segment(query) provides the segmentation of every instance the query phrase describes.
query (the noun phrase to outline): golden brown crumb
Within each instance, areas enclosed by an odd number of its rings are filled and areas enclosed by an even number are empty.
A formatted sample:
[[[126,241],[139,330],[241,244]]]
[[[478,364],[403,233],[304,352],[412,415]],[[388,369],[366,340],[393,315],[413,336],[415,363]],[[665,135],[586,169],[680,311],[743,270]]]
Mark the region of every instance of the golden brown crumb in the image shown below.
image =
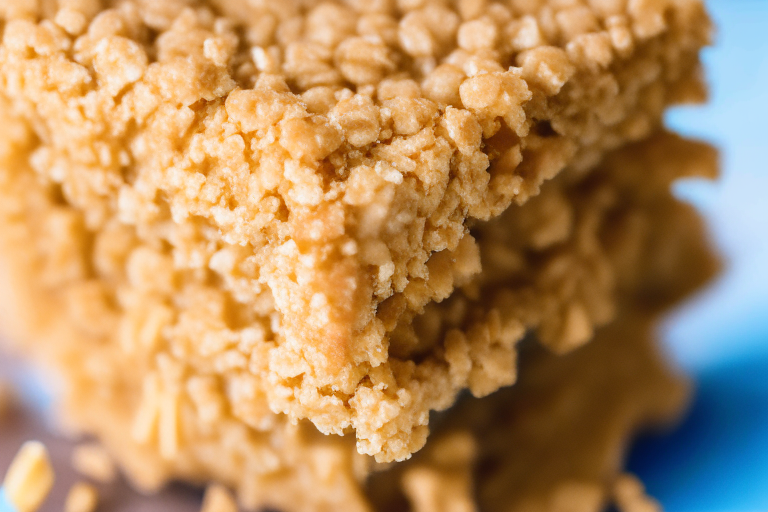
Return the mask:
[[[73,468],[79,473],[100,483],[109,483],[115,480],[117,472],[111,455],[100,445],[96,443],[80,444],[75,447],[72,453],[71,462]]]
[[[67,1],[57,5],[16,0],[3,3],[3,39],[0,45],[3,191],[24,190],[3,208],[30,221],[31,255],[40,289],[62,301],[71,327],[99,353],[119,346],[122,360],[139,378],[99,374],[98,363],[85,372],[102,390],[128,379],[134,440],[174,462],[186,442],[180,418],[191,397],[186,381],[196,375],[211,379],[222,403],[201,408],[228,410],[241,425],[267,430],[278,411],[294,422],[307,418],[325,434],[355,431],[358,451],[382,461],[402,460],[425,444],[429,411],[447,408],[464,387],[482,396],[514,381],[513,347],[529,323],[500,324],[491,335],[454,336],[424,348],[408,340],[411,320],[471,281],[481,271],[479,247],[469,228],[537,195],[543,183],[561,173],[586,172],[607,151],[656,131],[667,104],[701,99],[697,52],[709,39],[709,23],[699,0],[669,2],[493,1],[322,2],[213,0],[209,2]],[[580,303],[558,305],[543,338],[562,351],[582,344],[602,320]]]
[[[426,464],[413,464],[403,473],[401,485],[414,510],[420,512],[475,512],[477,508],[474,499],[471,472],[476,454],[476,440],[467,432],[456,431],[433,442],[428,452]]]
[[[660,504],[646,494],[644,486],[640,480],[635,476],[630,474],[622,474],[616,479],[613,489],[613,499],[618,509],[622,512],[660,512],[662,509]]]
[[[217,484],[212,484],[207,487],[204,497],[201,512],[237,512],[239,507],[227,488]]]
[[[82,482],[78,482],[69,489],[64,506],[64,512],[94,512],[98,504],[98,491],[92,485]]]
[[[24,444],[12,462],[6,473],[2,486],[6,499],[19,512],[35,512],[46,499],[53,485],[54,475],[47,450],[41,442],[31,441]]]

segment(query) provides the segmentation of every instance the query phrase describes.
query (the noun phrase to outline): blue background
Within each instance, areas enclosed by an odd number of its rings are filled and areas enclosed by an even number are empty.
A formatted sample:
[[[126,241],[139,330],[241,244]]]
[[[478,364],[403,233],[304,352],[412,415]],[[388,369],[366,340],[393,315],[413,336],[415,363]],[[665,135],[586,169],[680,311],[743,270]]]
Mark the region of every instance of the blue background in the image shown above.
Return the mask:
[[[667,320],[662,332],[666,348],[676,362],[695,378],[696,397],[686,421],[670,435],[645,437],[635,444],[630,454],[630,470],[637,473],[668,512],[747,512],[768,511],[768,0],[708,0],[709,9],[719,28],[715,47],[705,50],[704,59],[712,93],[710,103],[703,107],[676,108],[668,114],[667,124],[676,131],[712,142],[722,150],[722,178],[715,183],[694,179],[677,184],[676,195],[695,204],[709,220],[714,241],[726,261],[725,271],[715,283]]]

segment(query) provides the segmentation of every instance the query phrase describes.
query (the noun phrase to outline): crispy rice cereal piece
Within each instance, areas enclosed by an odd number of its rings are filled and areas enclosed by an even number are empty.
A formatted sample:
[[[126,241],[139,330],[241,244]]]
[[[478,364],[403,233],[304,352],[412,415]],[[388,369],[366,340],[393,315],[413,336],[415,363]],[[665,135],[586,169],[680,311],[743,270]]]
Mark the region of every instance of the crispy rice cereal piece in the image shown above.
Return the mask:
[[[238,512],[238,507],[236,502],[229,491],[226,488],[219,484],[211,484],[206,489],[201,509],[201,512]]]
[[[24,443],[8,469],[1,486],[7,500],[17,512],[36,512],[49,494],[54,482],[54,474],[47,449],[42,443],[34,441]]]
[[[119,326],[119,307],[102,296],[106,283],[90,281],[65,293],[50,293],[49,270],[84,260],[97,243],[81,234],[57,245],[55,228],[44,240],[39,219],[78,220],[72,208],[58,203],[50,188],[19,166],[3,175],[0,228],[3,264],[1,324],[35,356],[55,368],[66,385],[62,390],[62,408],[72,425],[97,437],[110,449],[134,484],[145,490],[155,489],[171,478],[200,482],[215,480],[237,490],[241,502],[248,507],[267,505],[287,511],[342,509],[355,512],[371,510],[362,485],[376,464],[354,450],[354,436],[323,436],[307,421],[292,425],[285,416],[252,407],[261,390],[246,370],[223,366],[235,356],[218,354],[215,359],[227,373],[204,372],[174,357],[170,351],[143,359],[122,349],[119,332],[94,332],[94,320],[111,313]],[[663,133],[612,155],[592,173],[563,173],[542,189],[542,194],[521,207],[515,206],[498,219],[472,229],[482,251],[484,273],[444,302],[431,306],[411,323],[396,328],[399,349],[427,363],[412,367],[417,378],[430,384],[433,393],[447,390],[452,401],[451,378],[488,390],[488,375],[505,377],[514,372],[515,344],[527,329],[532,329],[553,348],[562,348],[556,341],[582,342],[593,326],[610,320],[618,297],[633,296],[633,308],[656,313],[678,301],[714,269],[696,212],[671,198],[670,182],[683,176],[713,176],[717,157],[711,148]],[[232,318],[220,291],[201,279],[186,297],[206,299],[206,321],[223,325]],[[159,326],[150,309],[142,333],[152,341],[164,327]],[[456,373],[441,377],[442,366],[434,353],[444,356]],[[0,169],[12,169],[6,160]]]
[[[426,457],[428,464],[418,463],[411,465],[405,472],[400,483],[413,511],[452,512],[473,512],[477,511],[473,491],[472,471],[477,451],[475,438],[467,432],[458,430],[442,436],[429,445]],[[392,507],[387,510],[392,510],[397,507]]]
[[[227,382],[226,408],[247,425],[265,430],[279,411],[294,421],[307,417],[324,433],[356,432],[359,451],[385,461],[406,458],[426,441],[429,410],[446,408],[465,386],[481,396],[513,381],[512,361],[458,368],[445,358],[442,344],[415,360],[393,340],[395,330],[481,271],[477,245],[467,223],[490,218],[538,193],[541,184],[569,166],[575,173],[594,165],[605,151],[647,135],[658,126],[665,105],[702,99],[697,52],[710,39],[710,24],[699,0],[609,1],[361,0],[329,2],[287,0],[47,1],[3,1],[0,93],[5,126],[1,151],[11,167],[3,170],[42,184],[52,204],[38,218],[37,257],[49,258],[40,279],[50,294],[67,296],[69,314],[85,335],[120,345],[126,362],[162,379],[175,380],[162,360],[208,379]],[[551,339],[560,346],[576,345],[587,332],[587,312],[575,308]],[[163,456],[173,458],[179,447],[174,416],[159,417]],[[144,404],[136,436],[149,437],[156,415],[151,404]],[[175,410],[181,390],[166,390],[163,410]],[[454,341],[464,353],[482,351],[464,339]]]
[[[94,512],[98,504],[99,495],[97,489],[91,485],[83,482],[78,482],[70,488],[65,501],[64,508],[64,512]]]
[[[97,443],[89,443],[76,446],[72,452],[71,463],[73,468],[80,474],[100,483],[110,483],[114,481],[117,475],[117,470],[114,462],[111,456],[106,449]]]
[[[629,474],[622,474],[616,480],[613,485],[613,495],[616,506],[620,512],[661,512],[662,508],[658,502],[652,498],[648,496],[642,483],[636,476]]]

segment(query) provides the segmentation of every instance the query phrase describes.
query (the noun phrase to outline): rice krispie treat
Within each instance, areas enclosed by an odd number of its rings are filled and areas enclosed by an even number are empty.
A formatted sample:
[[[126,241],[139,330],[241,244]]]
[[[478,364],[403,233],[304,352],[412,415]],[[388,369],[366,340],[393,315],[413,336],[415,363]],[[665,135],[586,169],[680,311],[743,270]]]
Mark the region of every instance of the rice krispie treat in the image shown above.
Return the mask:
[[[647,136],[658,127],[666,105],[702,99],[698,52],[709,40],[711,27],[700,0],[456,0],[350,0],[346,2],[281,0],[58,0],[7,0],[1,4],[0,99],[3,209],[15,218],[7,236],[25,222],[31,231],[23,253],[41,293],[64,304],[75,340],[81,338],[93,361],[113,356],[144,381],[125,380],[110,367],[88,370],[127,389],[135,441],[147,444],[156,435],[163,458],[174,461],[182,447],[175,422],[157,412],[177,409],[184,396],[222,395],[222,407],[245,427],[268,433],[283,413],[292,423],[307,417],[323,434],[355,433],[358,451],[382,461],[405,459],[425,443],[429,411],[447,408],[464,387],[479,397],[514,381],[511,344],[523,335],[525,321],[493,332],[493,340],[473,335],[423,343],[412,334],[411,321],[481,272],[479,247],[469,228],[535,196],[543,183],[567,168],[573,176],[593,166],[605,151]],[[561,350],[584,341],[590,324],[604,320],[604,310],[562,305],[542,338]],[[192,376],[193,392],[175,383]],[[551,307],[529,313],[543,319]]]
[[[59,232],[38,221],[43,218],[71,219],[73,208],[61,205],[47,187],[30,172],[3,173],[0,225],[5,275],[0,278],[0,297],[8,301],[0,310],[3,328],[15,327],[12,338],[60,373],[61,409],[71,427],[97,436],[112,452],[132,481],[141,489],[153,490],[172,478],[197,482],[218,481],[234,488],[246,506],[268,505],[287,512],[336,509],[366,512],[372,506],[362,484],[379,465],[355,450],[354,436],[324,436],[307,420],[292,425],[286,416],[269,412],[265,401],[257,402],[259,388],[247,387],[251,373],[230,366],[224,378],[215,370],[236,359],[231,349],[211,353],[216,365],[206,372],[178,358],[167,348],[144,360],[125,348],[116,305],[101,299],[109,288],[102,282],[89,281],[60,293],[50,293],[51,268],[85,257],[94,242],[75,245],[71,239],[52,244]],[[674,178],[714,175],[716,156],[712,148],[663,133],[606,157],[605,163],[586,174],[564,173],[548,183],[539,196],[472,230],[482,255],[484,272],[445,301],[428,307],[423,314],[393,330],[393,344],[404,359],[421,361],[413,376],[449,390],[455,381],[482,387],[485,374],[515,375],[516,342],[529,330],[557,351],[577,346],[591,336],[595,324],[610,321],[616,308],[642,315],[656,315],[696,287],[715,269],[696,212],[674,200],[668,190]],[[232,310],[214,283],[202,280],[190,282],[189,300],[197,300],[198,319],[207,325],[230,322]],[[157,336],[157,323],[147,322],[141,334],[147,340]],[[458,474],[469,474],[468,457],[456,462]],[[449,362],[453,372],[445,373],[439,359]]]

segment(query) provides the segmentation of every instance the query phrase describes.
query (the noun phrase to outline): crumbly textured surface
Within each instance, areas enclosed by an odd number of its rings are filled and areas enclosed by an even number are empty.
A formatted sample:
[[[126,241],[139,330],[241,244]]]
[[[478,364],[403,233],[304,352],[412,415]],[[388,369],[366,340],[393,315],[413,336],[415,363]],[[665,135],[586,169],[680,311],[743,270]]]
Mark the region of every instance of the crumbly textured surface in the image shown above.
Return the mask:
[[[356,451],[354,436],[323,436],[307,420],[294,425],[283,415],[256,410],[270,422],[253,425],[244,422],[241,395],[250,389],[239,383],[250,374],[231,372],[227,379],[199,371],[168,354],[142,361],[100,332],[89,331],[105,312],[93,298],[85,311],[76,294],[52,294],[46,280],[46,270],[72,256],[71,250],[89,251],[92,245],[60,244],[56,252],[45,252],[51,237],[41,239],[39,219],[72,209],[57,203],[47,185],[19,167],[3,174],[2,255],[4,261],[1,297],[10,300],[1,310],[3,327],[17,327],[12,337],[62,374],[62,408],[73,427],[96,435],[113,453],[135,485],[152,490],[172,478],[198,482],[216,480],[236,489],[244,506],[266,505],[286,512],[337,509],[368,512],[376,502],[377,477],[369,476],[386,468]],[[482,384],[477,367],[483,365],[482,374],[514,375],[517,340],[530,328],[550,347],[561,351],[581,344],[592,335],[593,324],[609,322],[617,309],[650,318],[680,300],[714,271],[716,264],[709,253],[701,224],[693,209],[675,201],[669,191],[672,180],[689,176],[714,176],[717,156],[710,147],[661,132],[648,140],[608,155],[602,164],[588,173],[565,172],[544,186],[540,195],[491,222],[476,225],[471,231],[480,248],[484,272],[444,301],[431,306],[411,323],[396,330],[396,337],[415,354],[440,354],[458,374],[441,377],[441,365],[420,366],[421,377],[449,389],[452,379]],[[405,487],[417,507],[430,507],[436,497],[422,496],[425,486],[461,494],[473,484],[458,484],[471,474],[472,448],[460,435],[455,456],[448,465],[456,468],[442,480],[427,472],[422,484]],[[637,422],[648,418],[644,404],[668,401],[667,389],[659,397],[647,395],[648,402],[627,405],[629,416],[616,422],[613,437],[603,454],[616,449]],[[208,289],[208,316],[223,322],[228,306]],[[580,456],[590,456],[552,435],[560,458],[573,450],[576,468]],[[574,375],[592,375],[585,362],[572,364]],[[517,443],[503,453],[514,454],[524,457]],[[639,336],[648,330],[645,322],[637,328]],[[520,397],[522,409],[533,406]],[[423,465],[430,455],[413,461]],[[604,419],[617,409],[607,408]],[[550,479],[548,471],[537,478]]]
[[[358,451],[386,461],[406,458],[425,443],[429,411],[447,408],[464,387],[480,397],[514,381],[513,359],[494,355],[522,336],[526,322],[505,329],[498,340],[469,335],[426,345],[412,337],[412,320],[471,280],[481,270],[478,244],[469,231],[472,223],[489,219],[537,194],[542,183],[566,169],[575,175],[593,166],[604,152],[654,132],[666,105],[702,99],[697,52],[710,38],[710,25],[699,0],[397,0],[302,1],[292,0],[114,0],[8,1],[1,3],[0,95],[3,196],[24,195],[18,214],[30,220],[40,288],[64,302],[74,328],[106,351],[120,347],[122,360],[144,376],[145,402],[134,407],[135,439],[146,443],[155,433],[158,389],[168,402],[161,409],[175,410],[187,389],[177,383],[195,375],[193,396],[224,393],[223,407],[244,425],[268,434],[282,412],[293,422],[307,418],[323,433],[356,433]],[[551,318],[539,311],[545,342],[559,348],[577,344],[593,324],[604,320],[603,310],[571,309]],[[168,461],[180,451],[178,435],[163,434],[159,449]],[[160,418],[161,432],[176,431],[177,427]]]
[[[600,233],[606,258],[589,258],[581,268],[600,266],[613,275],[616,285],[614,321],[598,329],[592,341],[569,354],[558,355],[528,341],[520,349],[520,377],[514,386],[481,400],[465,399],[443,415],[426,447],[409,461],[372,475],[367,486],[375,510],[425,512],[556,512],[564,510],[600,512],[610,503],[622,511],[659,511],[659,503],[646,495],[642,485],[633,475],[621,474],[627,443],[639,429],[668,422],[678,417],[688,400],[688,382],[671,370],[655,343],[654,331],[659,317],[713,277],[720,265],[708,246],[703,225],[693,208],[677,202],[666,192],[672,179],[682,176],[710,175],[714,169],[711,151],[664,135],[635,148],[612,155],[595,175],[577,185],[579,196],[594,205],[596,197],[603,197],[603,205],[614,204],[614,209],[600,221],[593,206],[574,210],[574,218],[591,219],[578,228],[574,246],[589,246],[584,231],[586,225]],[[504,268],[489,266],[490,277],[483,286],[483,290],[510,286]],[[588,189],[601,192],[599,196],[581,195]],[[547,267],[567,254],[561,252],[558,259],[542,261]],[[609,169],[616,173],[612,177],[601,173]],[[520,210],[533,208],[533,201]],[[576,265],[568,271],[580,273]]]

